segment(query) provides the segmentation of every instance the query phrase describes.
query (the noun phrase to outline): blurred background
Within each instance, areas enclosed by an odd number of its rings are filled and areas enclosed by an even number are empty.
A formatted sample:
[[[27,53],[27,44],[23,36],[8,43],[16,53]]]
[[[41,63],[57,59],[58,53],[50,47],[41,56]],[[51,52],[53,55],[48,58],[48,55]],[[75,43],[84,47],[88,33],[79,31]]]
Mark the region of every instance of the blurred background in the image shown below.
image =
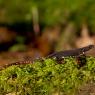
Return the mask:
[[[30,59],[32,60],[38,57],[45,56],[55,51],[58,51],[71,49],[78,48],[89,45],[90,44],[95,44],[95,0],[81,0],[83,1],[77,0],[6,0],[0,0],[0,65],[8,64],[8,63],[17,61],[18,60],[26,60]],[[93,52],[94,56],[95,52]]]

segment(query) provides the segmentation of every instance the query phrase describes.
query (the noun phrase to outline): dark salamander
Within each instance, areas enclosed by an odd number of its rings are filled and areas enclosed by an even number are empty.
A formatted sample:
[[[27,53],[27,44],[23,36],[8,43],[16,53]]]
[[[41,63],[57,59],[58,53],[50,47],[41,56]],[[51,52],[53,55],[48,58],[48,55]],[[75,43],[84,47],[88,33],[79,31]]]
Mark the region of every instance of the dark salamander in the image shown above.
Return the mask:
[[[85,55],[85,52],[90,50],[91,49],[95,47],[94,45],[88,45],[88,46],[81,48],[70,50],[62,51],[56,52],[45,57],[46,58],[57,58],[55,59],[60,60],[64,58],[65,57],[71,57],[69,56],[73,57],[77,57],[77,58],[83,55]],[[7,64],[3,66],[0,67],[0,71],[1,70],[4,68],[8,67],[12,65],[18,65],[25,64],[29,64],[33,63],[33,59],[32,61],[30,60],[26,60],[28,61],[20,61],[9,64]],[[41,59],[40,57],[39,59]]]
[[[78,57],[85,54],[85,52],[90,50],[91,49],[95,47],[94,45],[88,45],[88,46],[81,48],[70,50],[62,51],[56,52],[47,56],[46,58],[52,58],[61,59],[65,57],[71,57],[69,56],[74,57]]]

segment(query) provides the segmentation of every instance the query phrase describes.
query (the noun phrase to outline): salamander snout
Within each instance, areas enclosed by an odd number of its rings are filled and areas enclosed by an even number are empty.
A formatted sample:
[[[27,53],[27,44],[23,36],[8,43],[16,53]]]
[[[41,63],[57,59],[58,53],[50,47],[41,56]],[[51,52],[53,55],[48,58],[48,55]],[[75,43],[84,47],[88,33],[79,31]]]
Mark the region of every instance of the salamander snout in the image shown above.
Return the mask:
[[[89,45],[89,49],[91,49],[95,47],[95,45]]]

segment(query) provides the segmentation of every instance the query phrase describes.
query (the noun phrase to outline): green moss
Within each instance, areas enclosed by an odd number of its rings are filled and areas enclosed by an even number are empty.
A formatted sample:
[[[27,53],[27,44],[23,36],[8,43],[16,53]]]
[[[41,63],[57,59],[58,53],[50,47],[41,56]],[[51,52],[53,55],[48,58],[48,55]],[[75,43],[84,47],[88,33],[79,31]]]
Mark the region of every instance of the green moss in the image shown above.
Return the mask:
[[[16,95],[52,95],[55,93],[59,93],[59,95],[63,94],[63,93],[67,95],[73,95],[77,92],[81,85],[87,82],[88,81],[93,81],[94,83],[95,77],[95,58],[93,57],[86,57],[86,61],[85,65],[79,68],[80,65],[77,62],[75,58],[66,58],[61,62],[57,62],[53,59],[46,59],[43,61],[36,61],[32,64],[22,65],[16,65],[8,67],[0,72],[0,95],[4,95],[8,93],[16,93]],[[82,59],[82,63],[83,61],[85,59]]]

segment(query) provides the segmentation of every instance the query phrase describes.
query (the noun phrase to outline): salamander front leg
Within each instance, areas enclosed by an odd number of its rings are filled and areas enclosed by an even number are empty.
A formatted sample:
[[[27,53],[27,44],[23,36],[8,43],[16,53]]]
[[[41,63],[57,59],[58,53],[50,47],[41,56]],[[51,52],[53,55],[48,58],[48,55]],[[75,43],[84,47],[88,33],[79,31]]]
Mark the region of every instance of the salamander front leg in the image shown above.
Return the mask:
[[[76,61],[78,65],[78,68],[80,68],[84,66],[87,62],[86,57],[85,55],[81,55],[83,56],[76,57]]]
[[[64,62],[64,56],[60,57],[53,57],[54,61],[55,59],[58,64],[63,64]]]

